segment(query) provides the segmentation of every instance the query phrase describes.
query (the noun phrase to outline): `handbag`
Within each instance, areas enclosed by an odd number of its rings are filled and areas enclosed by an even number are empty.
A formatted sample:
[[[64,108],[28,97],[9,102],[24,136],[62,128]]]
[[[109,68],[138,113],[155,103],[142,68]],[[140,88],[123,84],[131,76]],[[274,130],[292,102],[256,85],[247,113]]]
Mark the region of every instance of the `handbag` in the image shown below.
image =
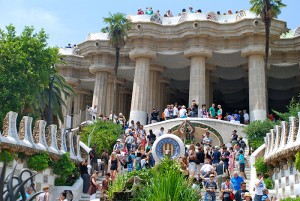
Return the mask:
[[[235,199],[234,193],[232,192],[230,192],[230,199],[233,200]]]

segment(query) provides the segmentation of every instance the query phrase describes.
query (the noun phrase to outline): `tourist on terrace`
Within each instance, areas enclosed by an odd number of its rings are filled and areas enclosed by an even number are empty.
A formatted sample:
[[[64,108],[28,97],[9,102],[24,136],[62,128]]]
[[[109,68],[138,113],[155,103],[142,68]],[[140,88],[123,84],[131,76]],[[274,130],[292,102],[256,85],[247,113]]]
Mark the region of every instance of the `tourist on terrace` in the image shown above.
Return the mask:
[[[94,107],[91,107],[88,109],[91,115],[92,119],[92,121],[95,121],[96,120],[97,112],[97,105],[94,105]]]
[[[159,132],[158,133],[158,137],[162,136],[164,133],[164,127],[161,127]]]
[[[187,116],[187,111],[185,106],[183,104],[181,108],[179,111],[179,117],[182,118],[186,118]]]
[[[194,99],[191,106],[191,117],[198,117],[198,105]]]
[[[217,11],[217,15],[221,15],[220,11]]]
[[[153,12],[152,7],[147,7],[146,10],[146,14],[149,15],[153,15]]]
[[[160,15],[160,10],[157,10],[156,13],[159,17]]]
[[[144,15],[144,11],[140,8],[139,7],[137,14],[140,15]]]
[[[243,181],[240,185],[240,190],[237,190],[235,193],[235,200],[237,201],[241,201],[245,200],[245,194],[250,192],[246,189],[246,183],[244,182]],[[252,198],[251,199],[252,201]]]
[[[148,140],[149,141],[153,143],[156,139],[156,136],[153,132],[151,128],[149,131],[149,135],[147,136]]]
[[[202,104],[199,114],[199,117],[202,118],[208,118],[208,112],[206,108],[206,104]]]
[[[209,109],[209,114],[210,118],[215,119],[216,118],[216,114],[215,105],[213,102],[212,105]]]
[[[173,17],[173,15],[171,11],[169,10],[167,11],[166,12],[164,16],[167,17]]]
[[[228,10],[228,14],[230,15],[233,14],[231,10]]]
[[[218,105],[217,108],[218,108],[217,115],[218,120],[222,120],[222,116],[223,112],[221,105]]]
[[[221,191],[223,194],[223,196],[222,201],[231,201],[233,200],[230,195],[230,193],[233,193],[234,188],[232,182],[231,184],[231,180],[230,177],[226,177],[226,181],[223,183],[222,183],[221,187]]]
[[[176,102],[175,105],[173,107],[173,118],[177,118],[179,114],[178,106]]]
[[[254,189],[255,194],[254,201],[262,201],[263,191],[264,188],[265,190],[266,186],[264,182],[264,178],[262,173],[258,173],[257,176],[257,180],[255,182],[255,188],[254,186],[255,191]]]
[[[210,178],[204,185],[205,190],[204,201],[216,201],[216,193],[218,189],[216,182],[214,180],[215,176],[214,174],[210,174],[209,177]]]
[[[249,119],[250,121],[249,117],[249,113],[248,115],[247,110],[243,110],[244,124],[249,124]]]
[[[169,113],[170,119],[173,119],[173,109],[174,105],[172,103],[169,108]]]
[[[153,110],[151,114],[150,120],[151,122],[149,123],[153,124],[151,123],[156,123],[158,121],[159,111],[157,111],[154,107]]]
[[[170,118],[170,112],[169,114],[170,105],[167,105],[164,111],[164,118],[165,120],[169,120]]]
[[[189,7],[189,13],[194,13],[193,8],[194,7]]]
[[[240,116],[238,110],[235,110],[233,115],[235,122],[236,123],[240,123]]]
[[[122,143],[121,145],[121,141],[122,140],[118,139],[117,138],[116,143],[113,148],[114,152],[115,151],[119,150],[120,151],[124,149],[124,147]]]
[[[202,13],[202,11],[203,10],[200,9],[196,10],[195,14],[196,13]]]
[[[70,43],[64,48],[72,48],[71,44]]]

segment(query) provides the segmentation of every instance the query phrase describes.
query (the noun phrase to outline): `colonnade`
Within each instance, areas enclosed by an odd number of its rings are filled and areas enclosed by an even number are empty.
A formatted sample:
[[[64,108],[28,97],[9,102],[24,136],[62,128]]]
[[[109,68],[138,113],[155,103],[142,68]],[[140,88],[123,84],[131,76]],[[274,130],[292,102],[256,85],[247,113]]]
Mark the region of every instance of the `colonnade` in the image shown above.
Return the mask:
[[[112,67],[100,62],[104,60],[97,60],[89,69],[91,73],[95,74],[95,83],[93,93],[92,105],[97,105],[97,115],[107,115],[111,114],[113,102],[117,104],[113,107],[117,115],[120,111],[131,120],[142,122],[140,124],[146,124],[147,116],[151,113],[153,108],[158,109],[162,113],[167,103],[172,102],[170,99],[170,92],[172,91],[168,86],[171,79],[160,76],[166,69],[166,67],[158,65],[152,63],[156,56],[156,52],[148,48],[135,48],[129,52],[130,59],[135,61],[135,69],[132,92],[124,87],[126,80],[117,78],[116,95],[114,98],[114,79]],[[247,47],[241,51],[241,56],[248,58],[249,98],[250,120],[265,120],[267,113],[267,105],[266,100],[267,96],[266,79],[264,65],[264,46],[252,48]],[[212,102],[212,96],[213,86],[210,77],[210,72],[211,68],[206,62],[212,55],[212,51],[205,47],[192,47],[184,51],[184,56],[190,60],[189,103],[195,100],[200,105],[204,103],[209,104]],[[73,100],[73,106],[70,99],[67,100],[67,108],[63,113],[72,113],[77,116],[73,122],[73,126],[80,125],[79,111],[84,105],[84,92],[81,90],[75,90],[77,95]]]

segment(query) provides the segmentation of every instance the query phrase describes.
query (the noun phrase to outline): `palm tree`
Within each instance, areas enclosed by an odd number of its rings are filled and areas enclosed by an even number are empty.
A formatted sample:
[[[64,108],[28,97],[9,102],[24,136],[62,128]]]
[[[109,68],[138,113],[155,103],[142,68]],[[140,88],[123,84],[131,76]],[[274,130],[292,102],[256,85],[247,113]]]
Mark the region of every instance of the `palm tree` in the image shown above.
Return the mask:
[[[118,66],[119,68],[120,49],[125,46],[125,42],[127,38],[127,34],[128,32],[131,28],[132,23],[131,22],[127,17],[126,19],[126,15],[122,13],[117,13],[113,14],[109,13],[109,17],[107,17],[103,18],[104,23],[109,25],[101,30],[104,33],[108,33],[109,35],[109,42],[115,49],[116,57],[115,55],[114,80],[114,92],[112,110],[112,118],[114,118],[115,108],[116,102],[115,104],[116,90],[116,85]]]
[[[57,125],[57,120],[59,119],[63,124],[64,120],[64,117],[62,111],[62,107],[66,107],[66,103],[64,101],[65,98],[63,96],[67,97],[69,96],[73,96],[76,94],[75,93],[71,87],[67,84],[65,79],[57,72],[54,72],[53,77],[54,78],[53,83],[52,94],[51,98],[52,116],[54,117],[54,121]],[[34,111],[38,111],[40,118],[45,119],[47,119],[47,113],[49,106],[49,92],[50,88],[46,88],[41,92],[40,92],[35,95],[36,99],[34,100],[36,100],[32,105],[32,109],[34,109]]]
[[[253,12],[257,14],[256,15],[260,16],[265,25],[265,68],[267,67],[269,55],[269,44],[270,30],[271,22],[273,18],[278,16],[281,12],[281,8],[286,7],[286,5],[282,3],[282,0],[250,0],[250,4],[253,6],[249,9]]]

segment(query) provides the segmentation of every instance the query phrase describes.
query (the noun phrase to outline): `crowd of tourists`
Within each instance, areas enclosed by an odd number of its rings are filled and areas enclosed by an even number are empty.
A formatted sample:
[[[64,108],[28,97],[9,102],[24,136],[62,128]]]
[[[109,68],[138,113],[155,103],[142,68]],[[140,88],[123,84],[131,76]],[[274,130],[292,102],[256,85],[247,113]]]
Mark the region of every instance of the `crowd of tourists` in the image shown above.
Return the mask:
[[[150,119],[149,123],[155,123],[159,121],[172,119],[179,118],[196,117],[205,118],[209,118],[214,119],[223,120],[235,123],[248,124],[249,122],[249,115],[246,110],[235,110],[233,113],[229,112],[224,114],[223,111],[221,104],[216,106],[213,102],[211,106],[212,107],[207,108],[206,104],[202,104],[201,107],[193,100],[190,107],[188,108],[187,109],[185,105],[178,105],[177,103],[173,104],[168,104],[164,110],[160,115],[158,110],[154,108],[151,114],[150,115]]]
[[[137,15],[149,15],[158,14],[156,15],[161,16],[160,10],[157,10],[154,14],[152,7],[147,7],[144,12],[143,8],[142,10],[140,7],[137,11]],[[202,10],[200,9],[194,10],[193,7],[189,7],[189,9],[188,10],[184,8],[182,10],[179,14],[178,12],[178,16],[180,16],[185,13],[202,13]],[[172,12],[169,10],[168,10],[162,15],[165,17],[172,17],[174,16]],[[229,11],[223,13],[223,15],[231,15],[234,13],[230,10],[227,10]],[[221,12],[219,11],[217,11],[217,15],[221,15]],[[237,13],[238,13],[238,11],[234,12]]]

